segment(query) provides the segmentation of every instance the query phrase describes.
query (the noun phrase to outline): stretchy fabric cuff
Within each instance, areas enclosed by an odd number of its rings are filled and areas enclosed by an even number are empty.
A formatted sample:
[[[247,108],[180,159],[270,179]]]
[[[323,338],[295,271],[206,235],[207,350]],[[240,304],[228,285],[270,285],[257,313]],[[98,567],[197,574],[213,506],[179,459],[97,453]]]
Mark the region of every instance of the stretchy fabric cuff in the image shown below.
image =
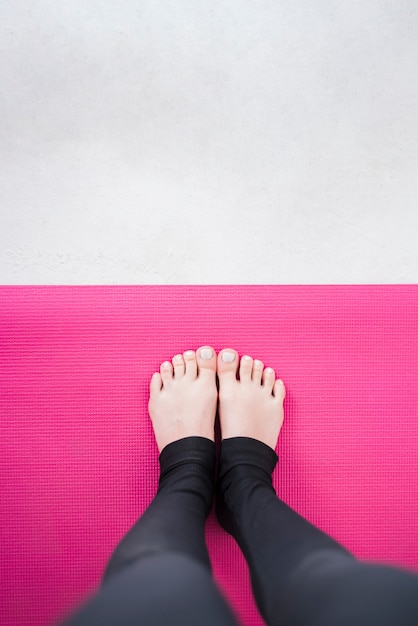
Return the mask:
[[[161,473],[160,474],[160,482],[174,469],[186,464],[194,463],[202,466],[213,475],[216,461],[215,443],[208,438],[197,436],[192,436],[177,440],[164,447],[160,454],[159,459]]]
[[[263,470],[266,474],[271,475],[278,461],[278,456],[272,448],[257,439],[246,437],[236,437],[225,439],[221,442],[220,455],[220,474],[224,475],[234,467],[244,465],[248,465],[256,467]]]
[[[232,517],[228,512],[237,511],[237,507],[241,508],[242,504],[248,497],[250,491],[255,487],[263,487],[276,494],[272,482],[272,473],[278,461],[278,457],[272,448],[257,439],[246,437],[236,437],[222,440],[219,462],[219,467],[217,485],[217,513],[220,523],[227,531],[231,532]]]

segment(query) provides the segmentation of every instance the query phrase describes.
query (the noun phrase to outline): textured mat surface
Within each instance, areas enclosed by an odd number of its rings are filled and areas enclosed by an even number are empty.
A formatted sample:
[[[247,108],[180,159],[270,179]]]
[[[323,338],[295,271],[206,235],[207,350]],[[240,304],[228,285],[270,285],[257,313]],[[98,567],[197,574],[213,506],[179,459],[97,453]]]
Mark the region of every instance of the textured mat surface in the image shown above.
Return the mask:
[[[374,560],[418,570],[417,518],[418,514],[418,285],[239,286],[174,286],[0,287],[1,363],[1,566],[0,623],[5,626],[53,624],[95,591],[113,547],[151,501],[156,490],[158,475],[157,450],[147,410],[150,378],[161,362],[184,350],[210,344],[217,350],[230,346],[273,367],[286,384],[285,419],[278,447],[279,463],[274,475],[275,488],[287,503],[363,559]],[[245,625],[263,624],[252,601],[247,568],[234,541],[217,525],[212,512],[206,529],[215,575]]]

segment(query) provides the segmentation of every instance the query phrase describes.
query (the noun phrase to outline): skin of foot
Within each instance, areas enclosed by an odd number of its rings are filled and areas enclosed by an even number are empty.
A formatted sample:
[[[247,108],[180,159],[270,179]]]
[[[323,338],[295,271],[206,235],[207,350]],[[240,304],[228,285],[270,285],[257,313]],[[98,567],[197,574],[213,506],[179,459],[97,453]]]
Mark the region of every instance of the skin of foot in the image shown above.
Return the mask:
[[[215,440],[214,427],[217,405],[216,365],[217,361],[215,350],[209,346],[201,346],[195,353],[192,349],[174,356],[171,363],[167,360],[161,364],[160,371],[153,374],[150,384],[150,397],[148,405],[148,409],[151,419],[159,452],[167,445],[179,439],[191,436],[200,436]]]
[[[153,426],[159,452],[169,443],[188,436],[201,436],[214,440],[214,425],[218,398],[222,439],[241,436],[257,439],[275,449],[284,417],[283,404],[285,396],[285,388],[283,382],[275,379],[275,371],[271,368],[264,368],[263,362],[248,356],[243,356],[240,363],[238,354],[234,349],[226,348],[217,355],[211,346],[202,346],[195,353],[192,349],[174,356],[171,363],[166,361],[161,364],[160,371],[153,374],[150,384],[150,396],[148,408]],[[217,374],[219,383],[219,399],[216,381]],[[239,367],[240,380],[236,380]]]
[[[219,417],[221,426],[222,440],[234,437],[250,437],[261,441],[275,450],[284,418],[283,402],[285,397],[285,387],[281,379],[276,380],[274,370],[269,367],[264,368],[263,362],[248,355],[244,355],[239,362],[238,353],[233,349],[223,349],[218,355],[217,362],[217,371],[219,382]],[[240,379],[237,379],[238,366]]]

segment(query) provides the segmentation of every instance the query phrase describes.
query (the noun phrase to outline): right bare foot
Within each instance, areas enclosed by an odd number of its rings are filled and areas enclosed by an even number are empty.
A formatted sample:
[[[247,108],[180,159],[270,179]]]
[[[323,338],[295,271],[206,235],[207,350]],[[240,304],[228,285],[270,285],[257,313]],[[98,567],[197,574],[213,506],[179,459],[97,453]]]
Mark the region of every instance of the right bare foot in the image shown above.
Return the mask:
[[[275,450],[280,431],[284,418],[283,402],[285,397],[285,387],[281,380],[275,380],[275,371],[271,368],[264,368],[263,362],[244,355],[240,363],[240,381],[236,377],[239,359],[238,354],[234,349],[222,349],[218,355],[217,364],[217,371],[219,382],[219,415],[221,427],[222,439],[226,439],[234,437],[250,437],[261,441]]]

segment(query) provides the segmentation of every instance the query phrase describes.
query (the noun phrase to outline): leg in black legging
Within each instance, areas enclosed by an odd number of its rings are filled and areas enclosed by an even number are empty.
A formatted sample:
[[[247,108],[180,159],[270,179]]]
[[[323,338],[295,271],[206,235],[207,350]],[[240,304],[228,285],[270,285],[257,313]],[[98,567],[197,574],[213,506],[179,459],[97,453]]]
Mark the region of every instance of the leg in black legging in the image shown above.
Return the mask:
[[[418,576],[400,569],[360,562],[341,545],[304,519],[278,498],[272,484],[271,475],[278,459],[273,449],[260,441],[247,437],[235,437],[223,440],[221,446],[217,492],[217,515],[221,524],[237,541],[249,565],[253,590],[260,611],[269,626],[375,626],[416,626],[418,622]]]
[[[215,457],[215,443],[205,437],[186,437],[167,445],[162,451],[159,458],[161,470],[158,492],[148,508],[117,546],[110,559],[105,571],[100,591],[65,624],[69,626],[105,625],[131,626],[139,624],[150,626],[163,626],[170,624],[185,626],[199,625],[212,626],[237,626],[237,622],[214,582],[211,573],[211,566],[205,542],[204,527],[213,499]]]

